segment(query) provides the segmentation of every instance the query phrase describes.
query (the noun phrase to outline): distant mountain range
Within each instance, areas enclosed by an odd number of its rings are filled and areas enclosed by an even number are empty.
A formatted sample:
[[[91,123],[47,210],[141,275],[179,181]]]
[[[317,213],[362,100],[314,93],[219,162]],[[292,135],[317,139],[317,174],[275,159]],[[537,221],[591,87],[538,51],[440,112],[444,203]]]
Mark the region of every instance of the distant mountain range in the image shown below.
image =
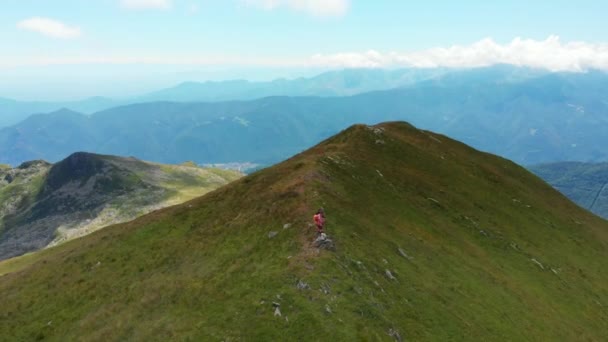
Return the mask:
[[[46,113],[58,110],[62,108],[70,108],[73,110],[85,113],[91,113],[112,107],[121,103],[104,97],[94,97],[79,101],[54,102],[34,101],[18,101],[4,98],[0,98],[0,128],[16,124],[33,114]]]
[[[503,158],[480,152],[450,138],[401,123],[387,123],[374,126],[357,125],[288,160],[238,180],[195,200],[159,211],[32,255],[0,262],[0,335],[12,341],[87,341],[91,340],[112,341],[462,341],[604,341],[608,319],[608,222],[580,208],[525,169]],[[311,215],[320,207],[325,207],[327,240],[317,241]]]
[[[608,75],[602,72],[535,74],[524,69],[499,67],[454,72],[399,88],[343,97],[269,97],[257,100],[199,103],[154,102],[112,108],[89,116],[67,110],[44,115],[34,115],[16,125],[0,129],[0,162],[16,165],[26,160],[41,159],[57,161],[76,151],[89,151],[99,153],[130,156],[167,163],[179,163],[185,160],[193,160],[200,163],[249,162],[269,164],[282,160],[357,122],[372,124],[382,121],[407,120],[422,128],[434,130],[457,138],[479,149],[501,155],[524,165],[567,160],[584,161],[608,161],[608,92]]]
[[[591,163],[569,162],[556,163],[546,164],[529,167],[530,170],[535,173],[568,197],[577,204],[602,217],[608,219],[608,163]]]
[[[185,82],[173,87],[135,97],[119,99],[113,99],[102,97],[94,97],[78,101],[51,102],[35,101],[18,101],[0,98],[0,128],[13,125],[33,114],[46,113],[63,109],[67,109],[88,114],[114,107],[137,103],[163,101],[186,102],[204,102],[238,100],[248,100],[271,96],[338,96],[351,95],[369,91],[388,89],[412,84],[443,75],[448,71],[444,69],[413,69],[391,70],[369,69],[347,69],[345,70],[327,72],[311,78],[281,79],[268,82],[252,82],[244,80],[213,81],[205,82]]]
[[[130,220],[147,213],[167,206],[181,203],[206,193],[240,177],[239,172],[215,169],[200,168],[191,163],[187,165],[165,165],[141,161],[136,159],[85,153],[76,153],[53,165],[43,161],[31,161],[14,168],[0,166],[0,260],[12,257],[88,234],[103,227]]]
[[[434,68],[432,69],[404,69],[394,70],[372,69],[349,69],[327,72],[311,78],[285,79],[279,79],[268,82],[251,82],[244,80],[238,80],[218,82],[185,82],[175,87],[161,90],[136,98],[137,102],[165,101],[182,102],[202,102],[240,100],[250,100],[272,96],[313,96],[328,97],[353,95],[371,91],[384,90],[415,84],[423,81],[440,77],[448,73],[447,69]],[[515,70],[510,66],[502,66],[506,69]]]

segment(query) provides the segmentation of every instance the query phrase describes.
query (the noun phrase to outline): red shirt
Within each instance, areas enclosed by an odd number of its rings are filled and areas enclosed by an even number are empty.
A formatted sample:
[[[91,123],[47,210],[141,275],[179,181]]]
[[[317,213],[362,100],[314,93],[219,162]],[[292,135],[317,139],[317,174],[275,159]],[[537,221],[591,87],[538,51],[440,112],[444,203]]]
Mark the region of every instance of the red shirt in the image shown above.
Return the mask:
[[[325,221],[322,215],[323,214],[315,214],[313,217],[314,221],[317,226],[323,226]]]

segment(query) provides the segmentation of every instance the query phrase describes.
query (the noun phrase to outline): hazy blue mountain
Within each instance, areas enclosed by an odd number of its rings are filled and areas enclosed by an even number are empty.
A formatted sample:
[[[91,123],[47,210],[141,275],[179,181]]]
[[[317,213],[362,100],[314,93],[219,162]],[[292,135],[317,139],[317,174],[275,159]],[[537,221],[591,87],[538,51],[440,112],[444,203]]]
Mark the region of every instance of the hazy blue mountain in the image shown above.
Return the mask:
[[[66,111],[34,116],[17,125],[0,130],[0,162],[16,165],[26,160],[39,159],[57,161],[78,150],[129,156],[169,163],[193,160],[199,163],[241,162],[274,163],[306,148],[354,123],[372,124],[383,121],[406,120],[420,127],[450,135],[479,149],[501,155],[525,165],[566,160],[583,161],[608,161],[608,92],[608,76],[602,72],[549,74],[513,78],[512,68],[487,68],[418,83],[411,86],[344,97],[270,97],[257,100],[207,103],[183,103],[161,102],[138,104],[114,108],[88,116]]]
[[[279,79],[268,82],[251,82],[244,80],[238,80],[219,82],[186,82],[174,87],[162,90],[145,95],[136,99],[141,102],[156,101],[197,102],[236,100],[248,100],[271,96],[343,96],[378,90],[385,90],[408,85],[442,76],[446,73],[447,69],[404,69],[394,70],[372,69],[348,69],[337,71],[330,71],[311,78],[300,78],[291,80]]]
[[[556,163],[546,164],[529,167],[530,170],[535,173],[579,205],[600,216],[608,219],[608,163],[591,163],[569,162]]]
[[[271,96],[283,95],[288,96],[337,96],[357,94],[368,91],[388,89],[411,84],[445,74],[446,69],[412,69],[392,70],[370,69],[347,69],[336,71],[327,72],[311,78],[281,79],[267,82],[251,82],[243,80],[214,81],[206,82],[185,82],[176,86],[135,97],[119,99],[111,99],[103,97],[94,97],[78,101],[62,101],[58,102],[40,101],[18,101],[10,99],[0,98],[0,128],[16,124],[33,114],[51,112],[64,108],[88,114],[118,106],[136,103],[161,101],[188,102],[240,100],[248,100]]]
[[[463,71],[436,68],[430,69],[405,69],[393,70],[371,69],[349,69],[327,72],[311,78],[281,79],[268,82],[251,82],[243,80],[235,80],[208,82],[185,82],[177,86],[130,98],[112,99],[101,97],[94,97],[79,101],[64,102],[18,101],[0,98],[0,128],[18,123],[33,114],[51,112],[64,108],[88,114],[118,106],[136,103],[161,101],[184,102],[204,102],[238,100],[249,100],[272,96],[344,96],[379,90],[383,90],[412,85],[423,81],[434,80],[441,83],[444,78],[453,84],[457,80],[468,83],[471,78],[512,81],[537,75],[542,72],[530,69],[504,65]]]
[[[72,110],[87,113],[92,113],[121,104],[121,102],[102,97],[93,97],[81,101],[59,102],[27,101],[18,101],[4,98],[0,98],[0,127],[4,127],[16,124],[33,114],[46,113],[64,108],[68,108]]]

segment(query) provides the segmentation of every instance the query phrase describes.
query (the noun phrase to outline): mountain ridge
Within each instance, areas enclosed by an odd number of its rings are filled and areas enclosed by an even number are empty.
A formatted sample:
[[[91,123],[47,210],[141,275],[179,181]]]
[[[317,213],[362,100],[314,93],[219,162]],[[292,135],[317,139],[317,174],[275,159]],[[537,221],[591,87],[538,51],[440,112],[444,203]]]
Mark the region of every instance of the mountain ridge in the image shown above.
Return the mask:
[[[128,223],[114,226],[30,257],[0,264],[0,290],[9,298],[0,309],[0,333],[20,339],[44,338],[127,339],[315,340],[460,339],[493,340],[602,339],[608,317],[604,304],[608,301],[608,274],[603,264],[608,248],[608,223],[580,208],[528,171],[505,159],[480,152],[447,137],[399,122],[372,126],[356,125],[281,163],[248,176],[185,204],[160,210]],[[320,250],[311,245],[315,231],[309,224],[313,212],[322,205],[327,213],[327,232],[335,243],[335,251]]]
[[[14,169],[0,169],[0,259],[6,259],[85,235],[108,225],[127,221],[154,210],[179,203],[203,194],[239,177],[239,173],[195,166],[165,165],[141,161],[136,159],[78,152],[53,165],[42,161],[27,162]]]
[[[450,135],[482,150],[498,154],[525,165],[564,160],[595,161],[607,160],[608,156],[602,147],[608,142],[604,133],[608,128],[608,100],[602,102],[608,78],[605,74],[576,75],[572,74],[552,74],[517,82],[488,82],[482,70],[468,76],[445,78],[422,85],[360,94],[347,97],[269,97],[258,100],[202,103],[183,103],[161,102],[137,104],[109,109],[86,117],[62,120],[57,118],[57,125],[52,125],[53,119],[37,117],[32,121],[0,130],[0,162],[15,165],[25,160],[37,159],[58,160],[77,150],[86,150],[105,154],[132,155],[142,159],[171,163],[190,160],[202,163],[251,162],[261,164],[272,164],[301,151],[357,122],[372,124],[382,121],[407,120],[419,127]],[[475,83],[476,77],[486,81]]]

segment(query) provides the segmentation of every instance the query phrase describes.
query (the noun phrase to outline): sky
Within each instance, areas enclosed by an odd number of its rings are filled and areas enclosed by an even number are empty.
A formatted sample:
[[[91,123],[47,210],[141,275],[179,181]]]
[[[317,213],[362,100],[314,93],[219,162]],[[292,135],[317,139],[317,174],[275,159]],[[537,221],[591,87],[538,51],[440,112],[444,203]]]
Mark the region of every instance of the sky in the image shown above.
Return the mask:
[[[280,77],[309,76],[325,70],[355,67],[382,68],[413,67],[475,67],[503,63],[563,71],[608,70],[608,27],[605,23],[608,1],[521,0],[499,1],[463,0],[459,1],[363,0],[0,0],[0,97],[23,99],[72,99],[90,96],[128,96],[169,86],[184,81],[235,79],[265,80]]]

